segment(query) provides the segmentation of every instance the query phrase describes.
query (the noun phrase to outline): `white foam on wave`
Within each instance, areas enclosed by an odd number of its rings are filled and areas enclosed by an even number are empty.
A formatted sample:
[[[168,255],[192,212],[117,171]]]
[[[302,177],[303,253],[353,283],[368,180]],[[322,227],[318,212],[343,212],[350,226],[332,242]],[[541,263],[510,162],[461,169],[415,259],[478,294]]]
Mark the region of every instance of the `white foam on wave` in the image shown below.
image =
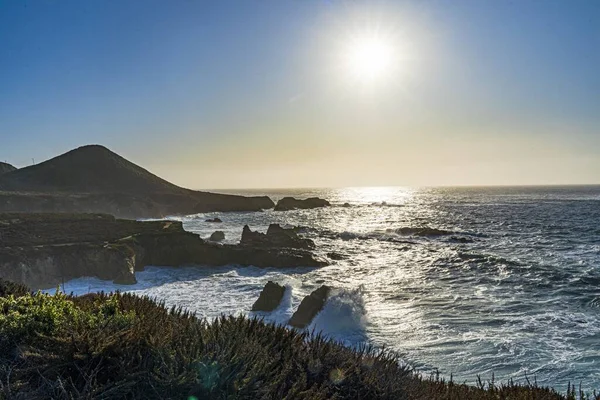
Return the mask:
[[[133,285],[120,285],[94,278],[79,278],[66,282],[61,288],[64,292],[79,295],[100,291],[109,292],[119,291],[134,293],[141,296],[145,295],[164,301],[168,307],[176,305],[197,313],[199,317],[213,318],[223,314],[232,315],[249,314],[251,306],[268,280],[272,280],[289,287],[284,296],[284,300],[275,314],[271,315],[268,319],[278,323],[287,322],[286,316],[291,315],[292,301],[292,292],[291,287],[298,284],[297,279],[285,274],[292,272],[285,269],[280,270],[233,266],[219,267],[205,267],[200,266],[179,268],[161,267],[147,267],[144,271],[136,272],[137,283]],[[57,290],[53,288],[45,291],[52,294]],[[298,268],[293,271],[301,273],[304,269]]]
[[[367,316],[364,298],[364,289],[361,287],[354,289],[333,289],[332,293],[327,300],[325,305],[322,311],[318,313],[307,329],[316,333],[321,333],[327,337],[341,342],[349,346],[360,344],[366,340],[366,330]]]
[[[285,291],[281,301],[278,307],[274,310],[270,312],[251,312],[249,316],[256,316],[262,318],[267,322],[273,323],[279,325],[286,325],[293,313],[293,287],[289,284],[285,284]]]

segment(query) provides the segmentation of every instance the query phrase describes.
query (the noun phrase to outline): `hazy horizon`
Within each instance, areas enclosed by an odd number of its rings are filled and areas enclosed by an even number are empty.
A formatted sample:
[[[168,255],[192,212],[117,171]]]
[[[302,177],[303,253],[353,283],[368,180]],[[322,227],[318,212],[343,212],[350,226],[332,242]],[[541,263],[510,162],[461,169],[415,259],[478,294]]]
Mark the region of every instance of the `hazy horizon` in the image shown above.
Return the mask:
[[[463,1],[276,1],[213,2],[107,1],[47,1],[33,2],[0,2],[0,43],[5,55],[0,61],[0,160],[22,167],[48,159],[85,144],[99,143],[163,178],[183,187],[214,190],[382,186],[527,186],[600,184],[600,1],[493,2]]]

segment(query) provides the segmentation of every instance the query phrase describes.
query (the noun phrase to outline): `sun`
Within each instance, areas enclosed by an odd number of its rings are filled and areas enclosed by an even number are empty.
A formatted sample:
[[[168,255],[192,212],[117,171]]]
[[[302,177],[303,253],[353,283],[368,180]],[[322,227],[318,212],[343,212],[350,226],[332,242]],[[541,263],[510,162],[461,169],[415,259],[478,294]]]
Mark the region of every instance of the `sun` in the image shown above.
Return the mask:
[[[345,54],[345,67],[350,76],[355,80],[365,83],[373,83],[385,80],[392,72],[395,66],[394,62],[396,50],[390,41],[385,38],[374,35],[366,35],[351,40],[347,46]]]

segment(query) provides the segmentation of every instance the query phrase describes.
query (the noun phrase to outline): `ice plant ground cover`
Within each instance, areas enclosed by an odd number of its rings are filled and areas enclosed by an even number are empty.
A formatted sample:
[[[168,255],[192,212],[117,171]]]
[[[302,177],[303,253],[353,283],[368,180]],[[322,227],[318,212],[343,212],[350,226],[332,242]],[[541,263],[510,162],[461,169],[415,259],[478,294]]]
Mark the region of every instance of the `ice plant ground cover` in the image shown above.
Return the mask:
[[[320,399],[339,398],[444,399],[587,399],[600,397],[585,395],[572,386],[566,394],[533,385],[498,384],[480,381],[478,388],[432,377],[421,377],[398,362],[394,354],[367,348],[351,349],[319,336],[243,317],[221,317],[211,321],[200,319],[185,310],[165,307],[149,298],[128,294],[93,294],[77,297],[68,296],[59,292],[55,295],[32,293],[24,286],[0,280],[0,399],[30,398],[85,399],[102,398],[158,399],[196,399],[211,398],[220,399],[291,398]]]

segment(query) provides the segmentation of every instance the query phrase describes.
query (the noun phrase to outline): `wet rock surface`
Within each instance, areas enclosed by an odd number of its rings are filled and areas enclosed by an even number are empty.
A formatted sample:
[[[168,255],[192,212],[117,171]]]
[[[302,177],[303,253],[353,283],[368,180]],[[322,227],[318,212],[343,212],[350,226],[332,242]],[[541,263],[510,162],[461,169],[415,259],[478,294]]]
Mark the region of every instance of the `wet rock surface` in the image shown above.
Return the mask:
[[[0,214],[0,278],[22,283],[34,288],[47,288],[77,277],[91,276],[114,281],[123,284],[135,283],[135,271],[143,270],[146,265],[164,266],[203,265],[217,266],[230,264],[249,265],[260,267],[293,267],[297,266],[318,267],[328,264],[307,250],[281,247],[256,247],[245,245],[223,245],[202,240],[197,234],[186,232],[180,221],[141,221],[117,219],[109,215],[97,214]]]
[[[300,304],[296,312],[292,316],[288,323],[291,326],[302,329],[309,325],[317,314],[322,310],[332,289],[331,286],[323,285],[304,298]]]
[[[210,241],[217,242],[221,241],[225,239],[225,235],[223,231],[216,231],[212,233],[209,239]]]
[[[332,260],[338,261],[343,260],[347,258],[344,254],[337,252],[328,252],[327,255],[328,258]]]
[[[267,248],[272,247],[300,249],[313,249],[315,246],[312,240],[299,237],[294,228],[285,229],[278,224],[271,224],[268,228],[266,234],[260,232],[252,231],[248,225],[244,226],[240,243],[241,245]]]
[[[274,208],[275,211],[286,211],[296,209],[309,209],[330,206],[331,204],[326,200],[316,197],[309,198],[305,199],[296,199],[292,197],[285,197],[278,201]]]
[[[278,307],[282,300],[285,292],[285,287],[276,283],[272,281],[268,281],[261,292],[258,298],[252,307],[252,311],[264,311],[269,312],[274,310]]]

